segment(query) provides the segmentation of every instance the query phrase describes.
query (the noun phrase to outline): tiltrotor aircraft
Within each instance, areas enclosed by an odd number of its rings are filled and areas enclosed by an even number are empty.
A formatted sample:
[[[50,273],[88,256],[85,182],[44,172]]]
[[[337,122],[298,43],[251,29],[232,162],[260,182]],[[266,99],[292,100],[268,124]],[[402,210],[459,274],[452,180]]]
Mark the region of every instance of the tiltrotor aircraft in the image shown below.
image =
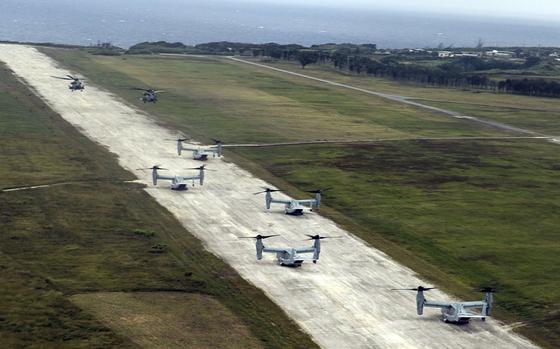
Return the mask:
[[[305,260],[312,261],[317,264],[321,250],[321,240],[327,238],[333,238],[331,237],[325,237],[317,235],[306,235],[310,238],[307,240],[314,240],[313,246],[309,247],[291,248],[283,248],[265,247],[262,240],[279,235],[260,235],[260,234],[254,237],[241,237],[244,238],[256,239],[256,252],[257,260],[261,260],[263,252],[268,253],[275,253],[276,255],[277,263],[282,266],[296,267],[300,267]],[[308,254],[310,253],[314,254],[312,258],[303,257],[301,254]]]
[[[406,290],[417,291],[417,314],[422,316],[424,307],[432,307],[441,309],[442,316],[442,320],[447,323],[453,323],[464,324],[469,322],[473,318],[477,318],[485,321],[486,317],[489,316],[492,308],[494,289],[489,287],[482,288],[477,291],[485,293],[485,299],[482,301],[452,302],[430,301],[425,299],[424,292],[435,288],[426,288],[422,286],[418,286],[417,288],[405,289],[391,289],[394,290]],[[471,312],[470,309],[480,309],[480,312]]]
[[[164,91],[152,89],[138,88],[132,88],[130,89],[135,90],[144,91],[143,95],[141,99],[144,103],[156,103],[158,99],[156,94],[166,92]]]
[[[284,200],[274,199],[271,194],[273,192],[277,192],[281,190],[263,187],[264,191],[258,192],[253,194],[256,195],[266,193],[265,198],[266,209],[270,209],[272,203],[280,204],[284,205],[286,214],[296,216],[303,215],[304,211],[307,210],[311,211],[315,208],[319,208],[321,201],[321,196],[323,192],[331,188],[306,191],[307,192],[315,194],[315,199],[300,200],[292,199],[288,200]]]
[[[187,181],[192,180],[192,185],[194,186],[195,181],[199,180],[200,185],[203,185],[205,172],[206,168],[202,166],[195,168],[190,168],[194,170],[199,170],[199,174],[196,176],[164,176],[159,173],[158,174],[158,170],[167,170],[167,169],[159,167],[159,165],[156,165],[150,168],[141,168],[137,170],[144,170],[151,169],[152,171],[153,185],[156,186],[159,178],[159,180],[167,180],[171,181],[171,190],[183,191],[188,189]]]
[[[201,146],[192,148],[184,147],[182,143],[189,139],[184,138],[180,138],[175,141],[177,141],[177,152],[179,156],[182,154],[182,151],[192,151],[193,159],[202,161],[206,161],[211,154],[213,158],[217,156],[220,157],[222,156],[222,148],[223,142],[217,139],[213,139],[215,146]]]
[[[77,90],[82,91],[85,89],[84,80],[77,77],[74,77],[70,75],[65,76],[67,77],[64,77],[50,76],[57,79],[67,80],[71,80],[69,87],[69,88],[72,92],[77,91]]]

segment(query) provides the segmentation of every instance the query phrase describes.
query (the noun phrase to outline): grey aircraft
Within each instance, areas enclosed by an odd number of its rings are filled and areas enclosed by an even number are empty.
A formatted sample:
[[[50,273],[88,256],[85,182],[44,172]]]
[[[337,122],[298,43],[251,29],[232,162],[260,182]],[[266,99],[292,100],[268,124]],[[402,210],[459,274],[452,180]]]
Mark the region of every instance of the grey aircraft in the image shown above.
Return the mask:
[[[66,77],[62,77],[52,76],[51,77],[58,79],[67,80],[71,81],[69,87],[69,88],[72,92],[77,91],[82,91],[85,89],[84,80],[80,78],[71,76],[72,75],[67,75]]]
[[[215,146],[200,146],[191,148],[189,147],[184,147],[183,143],[189,139],[184,138],[180,138],[176,140],[177,144],[177,152],[180,157],[183,151],[192,151],[193,159],[195,160],[206,161],[211,154],[213,158],[217,156],[220,157],[222,156],[222,146],[223,144],[221,140],[213,139]]]
[[[145,103],[156,103],[158,99],[157,96],[158,93],[162,93],[166,91],[164,91],[152,89],[138,88],[131,88],[132,90],[136,90],[143,91],[143,95],[141,99],[139,99]]]
[[[266,208],[270,209],[271,204],[275,203],[284,205],[285,214],[290,215],[298,216],[303,215],[305,210],[311,211],[315,208],[319,208],[321,201],[321,196],[324,191],[331,189],[332,188],[305,191],[316,195],[314,199],[300,200],[293,199],[285,200],[274,199],[270,193],[281,191],[280,190],[263,187],[264,191],[254,193],[254,195],[265,193],[265,200]]]
[[[195,168],[190,168],[193,170],[198,170],[199,174],[195,176],[167,176],[161,175],[158,171],[167,169],[159,167],[159,165],[156,165],[150,168],[141,168],[137,170],[144,170],[151,169],[152,171],[153,185],[156,187],[158,180],[167,180],[171,181],[171,190],[183,191],[188,190],[188,184],[187,182],[192,180],[193,187],[197,179],[201,185],[203,185],[205,172],[206,168],[202,166]]]
[[[261,260],[263,257],[263,252],[268,253],[275,253],[277,263],[282,266],[295,267],[300,267],[304,261],[307,260],[317,264],[321,250],[321,240],[334,237],[325,237],[317,235],[306,235],[310,238],[307,240],[314,240],[313,246],[308,247],[290,248],[283,248],[265,247],[262,240],[279,235],[260,235],[260,234],[254,237],[240,237],[245,238],[256,239],[256,254],[257,260]],[[301,255],[303,254],[309,254],[313,254],[312,258],[307,258]]]
[[[476,291],[485,293],[485,299],[481,301],[455,302],[429,301],[424,296],[424,292],[435,288],[426,288],[422,286],[418,286],[417,288],[407,289],[391,289],[394,290],[406,290],[417,291],[417,295],[416,299],[417,303],[417,314],[422,316],[424,307],[432,307],[441,309],[442,316],[442,320],[447,323],[466,324],[471,320],[469,319],[477,318],[485,321],[486,317],[489,316],[492,308],[494,289],[489,287],[482,288]],[[472,309],[479,309],[479,312],[473,312]]]

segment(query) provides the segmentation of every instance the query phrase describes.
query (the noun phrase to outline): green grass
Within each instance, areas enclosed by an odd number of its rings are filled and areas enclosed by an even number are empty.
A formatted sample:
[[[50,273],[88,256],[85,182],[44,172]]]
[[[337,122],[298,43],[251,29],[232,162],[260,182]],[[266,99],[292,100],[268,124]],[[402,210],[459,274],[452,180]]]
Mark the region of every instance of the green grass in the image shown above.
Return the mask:
[[[248,329],[247,342],[258,342],[265,348],[304,347],[317,347],[286,315],[259,290],[245,281],[225,263],[205,250],[200,241],[188,233],[166,209],[158,205],[139,185],[124,183],[133,176],[120,168],[110,153],[82,136],[18,83],[4,67],[0,67],[0,133],[1,187],[73,181],[79,180],[71,184],[32,190],[0,193],[0,343],[2,348],[132,348],[136,345],[69,301],[68,297],[78,293],[154,291],[175,291],[200,294],[213,298],[232,313],[237,326]],[[220,330],[233,331],[230,325]]]
[[[362,139],[386,137],[437,136],[472,136],[497,135],[497,131],[462,122],[442,115],[433,114],[417,108],[342,89],[335,89],[312,82],[268,71],[260,71],[241,63],[228,62],[222,59],[155,57],[138,56],[117,58],[111,57],[91,57],[74,50],[43,50],[64,64],[83,73],[91,80],[120,95],[130,102],[170,123],[183,126],[191,134],[203,142],[211,137],[224,139],[227,143],[336,138]],[[156,105],[143,105],[139,100],[139,93],[126,88],[135,85],[156,87],[167,91]]]
[[[560,346],[558,313],[560,301],[557,255],[560,251],[556,228],[560,222],[558,145],[538,141],[428,142],[405,141],[371,146],[328,146],[225,150],[231,159],[295,196],[315,187],[335,187],[325,197],[322,213],[456,295],[468,299],[480,296],[470,291],[474,286],[491,285],[499,288],[497,314],[501,319],[526,322],[519,330],[544,346],[552,348]],[[231,62],[193,58],[184,59],[149,57],[120,58],[88,57],[72,51],[56,50],[50,54],[170,125],[203,140],[217,136],[229,142],[338,138],[375,138],[425,136],[454,136],[507,135],[497,131],[365,95]],[[560,108],[556,100],[407,86],[383,80],[341,74],[322,67],[313,67],[305,72],[358,86],[425,99],[457,100],[461,102],[444,106],[466,113],[487,112],[505,120],[505,107],[517,116],[507,120],[535,130],[554,129],[555,114]],[[140,82],[170,90],[157,105],[141,105],[132,92],[118,87]],[[491,114],[475,114],[492,119]],[[549,115],[542,108],[556,111]],[[523,114],[534,118],[523,121]],[[493,106],[486,110],[481,105]]]
[[[247,330],[230,311],[212,297],[200,294],[168,292],[137,292],[131,293],[110,292],[100,293],[78,294],[71,297],[71,301],[92,312],[119,333],[145,348],[156,349],[178,348],[201,349],[215,348],[232,349],[258,349],[264,347]]]
[[[514,125],[521,128],[538,132],[547,135],[560,135],[560,111],[543,111],[527,109],[520,109],[512,107],[501,107],[484,105],[462,104],[458,102],[451,103],[426,101],[425,104],[447,109],[451,109],[465,115],[479,117],[485,119],[497,121],[510,125]]]
[[[459,89],[450,89],[437,87],[421,86],[414,84],[405,84],[385,79],[362,75],[357,75],[337,70],[330,66],[322,65],[309,65],[303,72],[297,64],[283,61],[267,63],[272,66],[303,73],[309,75],[334,81],[385,93],[400,95],[426,100],[435,100],[457,102],[463,104],[470,104],[487,105],[511,108],[528,109],[560,111],[560,105],[557,98],[547,98],[502,94],[490,92],[478,91],[473,92],[468,90],[464,91]]]

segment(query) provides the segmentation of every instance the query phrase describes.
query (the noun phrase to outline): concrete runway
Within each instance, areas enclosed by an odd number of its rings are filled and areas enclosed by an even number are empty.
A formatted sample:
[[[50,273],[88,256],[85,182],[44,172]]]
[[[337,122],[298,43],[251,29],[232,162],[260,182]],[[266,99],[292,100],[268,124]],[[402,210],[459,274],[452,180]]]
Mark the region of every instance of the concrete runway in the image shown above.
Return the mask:
[[[154,188],[150,183],[147,192],[176,216],[185,228],[203,241],[207,249],[229,263],[246,279],[260,288],[324,348],[450,348],[537,348],[530,341],[508,331],[506,327],[491,319],[486,322],[475,321],[467,326],[456,326],[443,323],[437,310],[427,309],[421,318],[415,314],[415,292],[390,292],[391,287],[413,287],[427,284],[411,270],[391,260],[388,256],[349,234],[330,221],[314,213],[299,217],[285,216],[280,206],[267,211],[264,207],[264,197],[251,195],[261,187],[270,185],[233,164],[212,158],[207,165],[218,172],[208,172],[204,186],[197,186],[186,192],[172,192],[164,181]],[[0,58],[26,83],[58,113],[88,137],[118,155],[120,165],[133,172],[147,184],[151,179],[151,172],[134,169],[159,164],[170,169],[169,174],[192,174],[196,172],[182,169],[201,165],[185,155],[177,157],[175,144],[163,140],[176,138],[177,134],[159,125],[147,115],[127,105],[117,97],[89,84],[83,93],[69,91],[65,81],[52,79],[50,75],[63,76],[71,72],[59,68],[56,62],[30,47],[0,44]],[[270,254],[261,261],[256,261],[254,240],[238,238],[258,234],[282,234],[265,241],[267,245],[280,247],[307,245],[304,234],[318,234],[344,237],[325,241],[318,264],[307,263],[297,270],[275,265]],[[431,298],[450,299],[447,295],[435,290],[426,295]]]

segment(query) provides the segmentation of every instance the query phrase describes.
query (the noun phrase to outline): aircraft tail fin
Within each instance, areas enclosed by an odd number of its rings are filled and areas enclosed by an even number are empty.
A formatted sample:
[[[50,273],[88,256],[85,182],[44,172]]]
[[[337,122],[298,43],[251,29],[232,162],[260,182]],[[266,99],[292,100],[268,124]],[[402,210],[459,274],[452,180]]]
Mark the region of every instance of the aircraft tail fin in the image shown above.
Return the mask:
[[[177,140],[177,150],[178,156],[182,156],[181,155],[183,149],[182,145],[182,141],[181,140]]]
[[[493,297],[493,293],[491,292],[487,292],[485,296],[486,307],[485,308],[485,315],[490,315],[492,309]]]

